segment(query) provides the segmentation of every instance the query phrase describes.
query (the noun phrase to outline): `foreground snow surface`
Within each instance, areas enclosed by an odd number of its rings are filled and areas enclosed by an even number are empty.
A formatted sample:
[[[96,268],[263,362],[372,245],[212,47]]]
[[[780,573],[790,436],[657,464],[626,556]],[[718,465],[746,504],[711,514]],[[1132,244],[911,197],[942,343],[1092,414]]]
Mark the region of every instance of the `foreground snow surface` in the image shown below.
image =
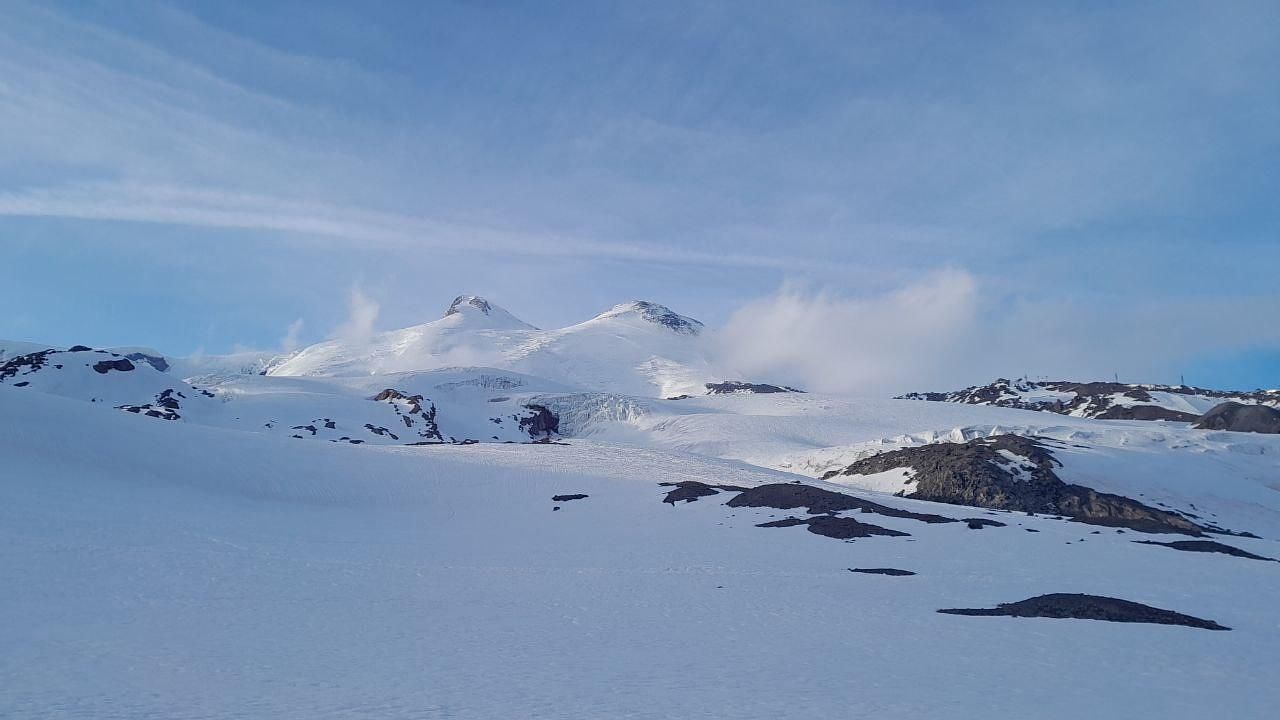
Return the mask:
[[[956,517],[992,517],[1009,526],[970,531],[963,523],[935,525],[875,515],[862,518],[912,535],[841,542],[796,528],[764,529],[754,525],[788,513],[724,507],[725,494],[671,507],[657,482],[689,479],[746,485],[793,480],[797,476],[682,452],[575,439],[569,445],[355,446],[313,442],[141,417],[74,400],[0,387],[0,717],[9,718],[972,718],[1272,718],[1280,696],[1280,564],[1134,544],[1138,536],[1068,522],[875,496],[878,502]],[[987,607],[1055,591],[1115,596],[1218,621],[1233,631],[1067,620],[964,617],[937,614],[939,607]],[[1280,556],[1275,540],[1221,539],[1262,556]],[[854,574],[851,567],[894,567],[918,572],[912,578]],[[587,499],[552,503],[553,494],[587,493]]]

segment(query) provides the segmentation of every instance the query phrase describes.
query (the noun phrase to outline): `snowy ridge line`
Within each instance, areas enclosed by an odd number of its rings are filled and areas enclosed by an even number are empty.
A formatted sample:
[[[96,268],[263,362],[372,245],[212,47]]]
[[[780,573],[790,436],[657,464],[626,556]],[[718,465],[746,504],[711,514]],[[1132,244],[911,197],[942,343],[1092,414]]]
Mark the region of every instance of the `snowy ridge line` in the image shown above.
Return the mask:
[[[1263,455],[1280,452],[1280,443],[1253,435],[1221,431],[1186,431],[1175,433],[1138,426],[1091,429],[1059,425],[1006,425],[992,424],[963,426],[950,429],[905,434],[845,445],[828,447],[780,459],[774,466],[779,469],[817,477],[831,470],[877,455],[899,449],[941,443],[964,443],[975,439],[1010,434],[1070,445],[1087,445],[1091,447],[1128,448],[1156,448],[1203,453],[1229,453],[1241,455]]]
[[[711,350],[702,334],[703,324],[653,302],[637,301],[620,304],[584,322],[558,329],[542,330],[522,321],[488,299],[467,295],[459,296],[440,319],[410,327],[381,333],[357,341],[331,340],[307,347],[265,370],[271,376],[358,377],[410,371],[439,370],[455,366],[484,366],[543,378],[576,390],[658,397],[705,392],[704,384],[723,379],[712,369]]]
[[[1050,412],[1078,417],[1105,419],[1158,420],[1191,422],[1221,402],[1231,401],[1249,404],[1280,405],[1280,390],[1235,391],[1154,384],[1126,384],[1111,382],[1088,382],[1013,380],[1000,378],[988,385],[974,386],[959,391],[911,393],[898,397],[902,399],[998,406]]]

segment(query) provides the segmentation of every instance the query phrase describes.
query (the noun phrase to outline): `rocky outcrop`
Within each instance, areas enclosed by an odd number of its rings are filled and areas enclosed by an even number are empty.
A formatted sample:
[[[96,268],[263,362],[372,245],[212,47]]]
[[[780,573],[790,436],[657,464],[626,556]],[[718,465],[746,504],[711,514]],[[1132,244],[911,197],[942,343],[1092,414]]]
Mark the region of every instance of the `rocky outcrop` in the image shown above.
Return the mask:
[[[136,363],[145,363],[150,365],[159,372],[167,372],[170,366],[167,360],[162,356],[155,355],[139,352],[133,352],[124,355],[125,358]]]
[[[38,372],[50,362],[50,357],[58,351],[50,349],[14,357],[0,365],[0,382],[4,382],[14,377]]]
[[[1225,402],[1216,406],[1199,418],[1194,427],[1198,429],[1202,429],[1273,434],[1280,434],[1280,411],[1272,407],[1257,405],[1248,405],[1235,402]]]
[[[469,295],[462,295],[455,298],[445,313],[445,317],[459,313],[462,306],[466,305],[474,308],[485,315],[490,315],[492,308],[491,304],[485,299],[481,297]]]
[[[877,536],[904,537],[910,534],[862,522],[855,519],[828,515],[821,515],[808,518],[790,518],[764,523],[757,526],[763,528],[774,528],[806,525],[809,532],[826,537],[844,540]]]
[[[1198,416],[1192,413],[1179,411],[1155,405],[1133,405],[1131,406],[1113,406],[1096,416],[1097,419],[1160,421],[1187,422],[1194,422]]]
[[[117,409],[154,418],[168,420],[176,420],[182,417],[177,411],[181,409],[181,400],[187,398],[182,392],[171,389],[166,389],[155,396],[154,402],[140,405],[125,405],[117,406]]]
[[[675,488],[666,493],[663,502],[674,506],[678,502],[693,502],[703,497],[718,495],[721,491],[744,492],[746,488],[729,485],[710,485],[696,481],[661,482],[659,486]]]
[[[411,395],[393,388],[387,388],[370,398],[377,402],[385,402],[391,405],[407,429],[412,430],[421,440],[414,444],[421,444],[425,442],[445,442],[437,423],[437,410],[434,404],[419,394]]]
[[[113,360],[106,360],[95,363],[92,367],[94,371],[100,374],[105,374],[111,371],[129,372],[135,369],[134,364],[126,358],[120,358]]]
[[[894,568],[848,568],[849,572],[864,574],[874,574],[890,576],[915,576],[916,572]]]
[[[912,469],[913,490],[906,497],[943,503],[1054,515],[1066,515],[1075,520],[1092,524],[1128,528],[1145,532],[1167,532],[1200,536],[1206,529],[1180,515],[1150,507],[1134,500],[1062,481],[1053,469],[1061,465],[1039,441],[1015,435],[1000,435],[961,443],[939,443],[891,451],[860,460],[842,470],[827,473],[823,479],[839,476],[868,475],[903,468]]]
[[[588,494],[581,493],[573,493],[569,494],[556,495],[552,497],[552,502],[565,502],[589,498]]]
[[[857,511],[877,514],[890,517],[910,519],[927,523],[943,523],[956,522],[956,519],[933,514],[918,513],[873,502],[856,496],[798,483],[774,483],[741,490],[740,494],[725,504],[731,507],[764,507],[783,510],[805,508],[811,514],[832,514],[845,511]]]
[[[1004,616],[1024,618],[1085,619],[1112,622],[1176,625],[1203,629],[1224,631],[1231,629],[1213,621],[1199,618],[1130,601],[1102,596],[1071,593],[1053,593],[1011,603],[1003,603],[994,608],[963,608],[941,609],[936,612],[946,614],[972,616]]]
[[[549,439],[559,433],[559,418],[545,406],[536,404],[526,404],[525,408],[530,414],[520,418],[518,422],[521,429],[527,432],[531,439]]]
[[[676,313],[663,305],[646,301],[635,301],[632,306],[645,320],[665,327],[679,334],[696,335],[700,333],[703,328],[703,324],[696,320]]]
[[[794,393],[803,393],[804,391],[788,386],[779,386],[768,384],[752,383],[741,381],[726,381],[718,383],[706,383],[707,395],[730,394],[749,394]]]

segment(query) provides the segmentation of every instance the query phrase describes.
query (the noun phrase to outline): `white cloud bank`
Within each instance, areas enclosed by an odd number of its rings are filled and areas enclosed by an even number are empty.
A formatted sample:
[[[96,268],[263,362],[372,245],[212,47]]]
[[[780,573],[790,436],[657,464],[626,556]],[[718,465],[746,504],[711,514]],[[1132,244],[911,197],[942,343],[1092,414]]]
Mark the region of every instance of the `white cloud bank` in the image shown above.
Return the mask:
[[[895,291],[864,297],[850,297],[788,285],[737,310],[713,337],[719,364],[742,378],[790,384],[815,391],[879,395],[911,391],[953,389],[1002,377],[1028,376],[1070,380],[1110,379],[1116,373],[1122,381],[1177,383],[1180,372],[1197,357],[1221,348],[1280,347],[1280,326],[1260,319],[1280,306],[1276,294],[1217,299],[1117,303],[1103,299],[1062,302],[998,297],[979,277],[960,269],[931,273]]]

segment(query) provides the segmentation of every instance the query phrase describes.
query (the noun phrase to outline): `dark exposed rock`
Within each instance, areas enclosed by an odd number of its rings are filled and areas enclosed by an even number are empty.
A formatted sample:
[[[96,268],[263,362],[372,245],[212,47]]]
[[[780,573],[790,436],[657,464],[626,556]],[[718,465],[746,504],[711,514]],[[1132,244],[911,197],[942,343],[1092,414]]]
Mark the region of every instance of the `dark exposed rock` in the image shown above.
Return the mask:
[[[135,368],[134,364],[126,358],[119,358],[115,360],[106,360],[95,363],[92,367],[94,371],[100,374],[105,374],[113,370],[123,372],[133,371]]]
[[[1053,593],[1016,602],[999,604],[996,608],[967,608],[939,609],[938,613],[972,616],[1004,616],[1028,618],[1036,617],[1065,619],[1069,618],[1132,623],[1146,623],[1184,626],[1212,630],[1226,630],[1230,629],[1215,622],[1126,600],[1093,595],[1069,593]]]
[[[743,393],[747,394],[764,394],[793,392],[798,394],[805,391],[790,387],[739,381],[725,381],[718,383],[705,383],[708,395]]]
[[[1272,434],[1280,434],[1280,411],[1272,407],[1260,405],[1247,405],[1235,402],[1225,402],[1216,406],[1199,418],[1194,427],[1198,429],[1218,430]]]
[[[533,404],[523,406],[532,413],[519,419],[519,427],[528,433],[531,438],[550,438],[559,433],[559,418],[545,406]]]
[[[141,405],[125,405],[117,406],[117,409],[158,419],[171,420],[176,420],[182,417],[177,411],[182,408],[179,399],[186,396],[171,388],[158,393],[153,402]]]
[[[912,576],[917,574],[912,571],[904,570],[893,568],[848,568],[849,572],[869,574],[875,574],[893,576]]]
[[[789,518],[760,524],[756,527],[773,528],[806,525],[810,532],[827,537],[842,539],[864,538],[874,536],[910,536],[907,533],[860,522],[854,519],[829,515],[820,515],[808,518]]]
[[[979,530],[985,527],[1005,527],[1007,524],[992,520],[981,518],[968,518],[961,521],[966,522],[969,529]]]
[[[697,481],[659,482],[660,486],[676,488],[667,493],[662,502],[674,505],[678,502],[692,502],[701,497],[717,495],[721,491],[743,492],[746,488],[729,485],[719,485],[713,486]]]
[[[29,385],[29,381],[22,381],[13,384],[14,387],[25,387]]]
[[[553,502],[564,502],[583,499],[590,497],[586,494],[577,493],[573,494],[556,495],[552,497]]]
[[[777,509],[807,508],[815,517],[803,518],[793,517],[761,524],[757,527],[772,528],[806,525],[810,532],[832,538],[847,539],[875,536],[909,536],[907,533],[861,522],[852,518],[836,516],[837,512],[856,510],[929,523],[955,522],[954,519],[893,508],[852,496],[798,483],[778,483],[749,488],[725,485],[715,486],[696,481],[684,481],[662,485],[675,488],[666,495],[664,502],[674,505],[680,501],[689,502],[726,491],[739,493],[725,505],[732,507],[765,507]]]
[[[459,313],[462,305],[468,305],[475,308],[485,315],[489,315],[492,309],[491,304],[485,299],[480,297],[463,295],[455,298],[445,313],[445,317]]]
[[[50,356],[58,352],[50,349],[13,357],[0,365],[0,382],[4,382],[10,378],[20,375],[28,375],[39,371],[48,364]]]
[[[73,353],[82,352],[88,352],[93,350],[93,348],[87,346],[81,345],[75,345],[69,348],[68,348],[67,352]]]
[[[1054,467],[1061,465],[1046,448],[1034,439],[1013,435],[1000,435],[961,443],[939,443],[891,451],[860,460],[844,469],[825,474],[824,479],[839,475],[867,475],[902,468],[912,468],[915,489],[908,497],[936,502],[1067,516],[1077,521],[1098,525],[1124,527],[1145,532],[1170,532],[1197,536],[1207,529],[1177,514],[1149,507],[1135,500],[1066,483],[1055,474]]]
[[[445,440],[439,430],[437,420],[437,410],[434,404],[419,394],[411,395],[393,388],[386,388],[371,398],[373,401],[389,403],[407,428],[415,428],[417,436],[428,441],[437,441],[443,444]],[[334,426],[330,420],[326,420],[325,427],[332,429]],[[431,444],[428,442],[418,441],[409,444]],[[382,429],[390,435],[390,430]]]
[[[159,372],[167,372],[170,366],[166,359],[160,356],[155,356],[139,352],[125,354],[125,358],[135,362],[144,362],[150,365]]]
[[[932,514],[924,514],[886,506],[851,495],[797,483],[775,483],[740,490],[740,494],[725,504],[731,507],[766,507],[785,510],[807,508],[810,514],[820,514],[854,510],[894,517],[911,519],[928,523],[940,523],[955,522],[955,519]]]
[[[1218,553],[1243,558],[1266,561],[1277,562],[1277,560],[1253,554],[1238,548],[1213,541],[1203,540],[1190,540],[1186,541],[1159,542],[1155,541],[1133,541],[1139,544],[1156,545],[1167,547],[1178,550],[1192,552]]]
[[[167,389],[156,395],[156,404],[163,408],[175,410],[180,409],[180,402],[178,397],[182,396],[181,393],[177,393],[172,389]]]
[[[667,400],[678,400],[691,399],[693,396],[686,394],[682,394],[674,396],[665,398]]]
[[[389,437],[394,440],[399,440],[398,436],[393,433],[385,427],[375,426],[371,423],[366,423],[364,427],[371,432],[377,435],[382,436]]]
[[[1113,406],[1094,417],[1098,419],[1133,420],[1156,421],[1193,422],[1199,417],[1194,414],[1170,409],[1155,405],[1134,405],[1132,406]]]
[[[631,308],[638,312],[643,318],[649,322],[663,326],[679,334],[696,335],[703,329],[703,324],[696,320],[678,314],[663,305],[646,301],[636,301],[631,304]]]

